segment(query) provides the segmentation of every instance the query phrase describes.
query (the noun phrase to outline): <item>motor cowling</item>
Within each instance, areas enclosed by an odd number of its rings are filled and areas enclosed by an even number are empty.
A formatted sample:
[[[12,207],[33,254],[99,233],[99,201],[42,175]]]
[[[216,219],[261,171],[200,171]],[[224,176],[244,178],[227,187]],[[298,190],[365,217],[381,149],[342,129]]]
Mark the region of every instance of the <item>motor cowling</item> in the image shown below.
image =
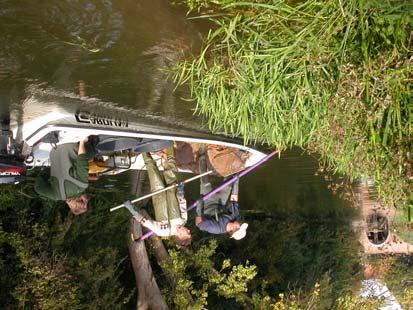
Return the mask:
[[[0,184],[17,184],[21,182],[26,174],[27,169],[23,161],[20,160],[14,156],[0,156]]]
[[[27,169],[23,158],[20,156],[14,143],[13,137],[12,133],[10,129],[10,120],[7,116],[6,118],[2,117],[0,120],[0,184],[17,184],[21,182],[26,174]]]

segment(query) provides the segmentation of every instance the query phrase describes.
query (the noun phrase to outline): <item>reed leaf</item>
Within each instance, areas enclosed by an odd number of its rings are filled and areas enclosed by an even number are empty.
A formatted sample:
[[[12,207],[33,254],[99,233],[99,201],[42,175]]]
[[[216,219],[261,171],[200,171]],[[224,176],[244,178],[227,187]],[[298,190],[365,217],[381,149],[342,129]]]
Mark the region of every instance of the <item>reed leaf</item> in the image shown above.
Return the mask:
[[[244,137],[245,142],[267,143],[281,150],[296,145],[321,155],[322,163],[333,170],[355,179],[363,175],[374,177],[381,199],[388,204],[401,204],[406,201],[406,194],[409,190],[409,179],[413,175],[409,161],[412,139],[411,77],[412,61],[410,52],[413,15],[412,5],[402,0],[385,1],[367,0],[304,0],[300,1],[274,0],[231,1],[213,0],[198,8],[201,16],[203,8],[207,8],[205,18],[209,19],[213,26],[206,39],[205,47],[200,54],[189,61],[182,61],[174,67],[174,78],[178,85],[187,83],[197,106],[197,112],[205,116],[212,130]]]

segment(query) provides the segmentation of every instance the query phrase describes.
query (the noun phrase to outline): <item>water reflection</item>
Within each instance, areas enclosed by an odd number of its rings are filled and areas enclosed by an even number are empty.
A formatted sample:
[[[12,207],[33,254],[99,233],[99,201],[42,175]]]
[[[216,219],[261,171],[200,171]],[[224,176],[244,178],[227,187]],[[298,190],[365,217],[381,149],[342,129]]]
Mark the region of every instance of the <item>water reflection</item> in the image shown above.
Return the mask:
[[[165,76],[164,69],[198,42],[198,30],[186,20],[183,10],[163,1],[106,1],[102,0],[86,1],[49,1],[45,3],[34,3],[30,1],[2,1],[0,5],[1,19],[0,78],[2,82],[0,93],[8,93],[11,86],[17,83],[23,91],[33,84],[53,94],[61,92],[77,94],[78,80],[83,80],[87,96],[106,102],[110,102],[160,118],[172,124],[200,127],[200,121],[193,117],[192,104],[180,99],[189,95],[181,92],[173,93],[173,84]],[[3,105],[8,103],[3,99]]]
[[[82,56],[82,52],[87,52],[92,48],[102,49],[111,47],[118,40],[121,31],[122,21],[120,12],[112,7],[109,1],[96,1],[92,3],[88,1],[50,1],[46,2],[20,1],[1,1],[0,6],[1,17],[0,26],[2,30],[0,37],[2,45],[1,51],[4,58],[0,69],[2,79],[27,79],[34,78],[51,82],[54,70],[59,67],[60,62],[68,62],[77,63]]]
[[[316,174],[318,167],[318,163],[316,158],[308,155],[301,149],[295,148],[282,153],[280,159],[275,159],[266,164],[266,168],[259,168],[251,174],[247,175],[243,181],[247,185],[242,187],[241,196],[244,201],[253,208],[257,205],[259,209],[270,210],[279,210],[284,212],[288,211],[302,214],[303,216],[316,218],[322,216],[327,216],[331,213],[339,215],[343,215],[350,212],[348,209],[348,203],[338,195],[333,195],[328,188],[328,182],[325,181],[324,177]]]

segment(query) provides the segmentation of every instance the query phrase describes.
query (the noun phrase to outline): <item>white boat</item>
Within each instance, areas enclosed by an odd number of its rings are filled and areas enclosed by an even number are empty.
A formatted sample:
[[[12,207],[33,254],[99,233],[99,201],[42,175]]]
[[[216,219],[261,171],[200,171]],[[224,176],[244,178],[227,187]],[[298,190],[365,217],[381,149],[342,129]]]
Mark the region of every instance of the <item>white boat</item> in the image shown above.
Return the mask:
[[[176,158],[183,156],[179,152],[188,147],[195,149],[201,145],[205,145],[208,149],[225,151],[227,155],[235,152],[242,155],[242,167],[238,166],[231,171],[231,166],[225,175],[229,175],[258,162],[265,156],[263,152],[243,144],[237,140],[196,130],[176,127],[172,129],[152,119],[138,119],[134,116],[131,122],[127,116],[127,111],[121,111],[114,109],[84,108],[77,106],[70,109],[48,103],[32,102],[25,104],[20,112],[11,112],[7,152],[3,149],[0,159],[0,176],[4,177],[3,183],[16,182],[9,178],[13,175],[18,176],[23,173],[24,168],[31,169],[41,166],[50,166],[49,154],[53,147],[60,144],[77,142],[88,136],[100,137],[96,147],[101,154],[99,161],[105,164],[96,166],[103,168],[96,174],[113,174],[132,169],[140,170],[145,168],[141,152],[151,151],[161,170],[162,154],[160,150],[171,144],[175,147]],[[177,162],[178,168],[181,172],[199,173],[187,165],[181,165]],[[8,130],[3,130],[3,139],[4,133]],[[15,168],[19,166],[22,170]],[[112,154],[108,155],[109,150]]]

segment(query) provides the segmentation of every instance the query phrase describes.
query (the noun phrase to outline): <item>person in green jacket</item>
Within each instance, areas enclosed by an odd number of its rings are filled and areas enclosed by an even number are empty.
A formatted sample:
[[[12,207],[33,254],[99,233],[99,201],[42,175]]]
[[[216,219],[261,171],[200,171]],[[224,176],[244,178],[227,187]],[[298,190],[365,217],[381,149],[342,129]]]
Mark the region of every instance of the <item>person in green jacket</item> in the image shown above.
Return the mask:
[[[53,200],[64,200],[73,214],[77,215],[86,212],[88,200],[87,196],[84,192],[88,186],[88,158],[85,147],[86,139],[77,143],[68,143],[59,145],[50,152],[50,175],[43,173],[37,177],[35,184],[35,191],[39,194]]]

